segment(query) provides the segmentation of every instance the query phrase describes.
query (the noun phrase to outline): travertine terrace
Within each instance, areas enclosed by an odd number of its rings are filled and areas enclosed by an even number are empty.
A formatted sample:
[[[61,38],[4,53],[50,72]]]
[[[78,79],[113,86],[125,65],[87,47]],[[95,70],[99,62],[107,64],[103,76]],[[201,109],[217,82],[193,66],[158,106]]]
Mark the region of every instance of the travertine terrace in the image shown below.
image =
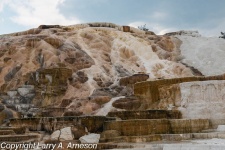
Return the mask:
[[[223,132],[216,130],[217,126],[225,124],[224,99],[225,72],[224,65],[225,43],[224,39],[203,37],[196,31],[182,31],[158,35],[150,31],[144,31],[128,26],[122,26],[111,23],[88,23],[68,26],[52,25],[41,25],[36,28],[21,32],[4,35],[0,35],[0,113],[0,141],[20,142],[29,141],[47,143],[63,141],[65,143],[70,140],[77,143],[81,142],[80,137],[93,133],[100,134],[99,149],[122,148],[130,147],[153,149],[155,141],[159,148],[170,149],[169,143],[177,142],[181,144],[184,140],[188,140],[190,145],[192,139],[213,138],[224,138]]]

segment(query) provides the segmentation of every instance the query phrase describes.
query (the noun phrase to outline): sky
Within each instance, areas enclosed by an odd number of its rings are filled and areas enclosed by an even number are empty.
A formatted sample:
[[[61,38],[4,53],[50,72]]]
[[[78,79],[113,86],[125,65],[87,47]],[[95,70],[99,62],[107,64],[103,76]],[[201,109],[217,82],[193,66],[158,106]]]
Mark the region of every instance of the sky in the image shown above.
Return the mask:
[[[120,25],[127,25],[135,27],[141,26],[146,24],[146,27],[157,34],[163,34],[168,32],[172,32],[180,30],[198,30],[203,36],[219,36],[221,31],[225,31],[225,0],[0,0],[0,35],[10,33],[22,31],[37,27],[42,24],[49,24],[70,25],[91,22],[111,22]]]

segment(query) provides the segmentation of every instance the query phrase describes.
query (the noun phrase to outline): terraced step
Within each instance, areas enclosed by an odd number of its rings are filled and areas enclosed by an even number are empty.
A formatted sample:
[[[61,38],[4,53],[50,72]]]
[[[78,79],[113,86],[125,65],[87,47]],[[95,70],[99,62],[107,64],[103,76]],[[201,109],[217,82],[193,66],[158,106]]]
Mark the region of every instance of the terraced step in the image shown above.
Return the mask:
[[[12,130],[0,130],[0,135],[12,135],[16,133]]]
[[[193,134],[189,133],[191,134],[156,134],[152,135],[136,136],[120,136],[112,138],[103,139],[102,137],[100,140],[100,142],[107,142],[124,143],[146,143],[158,141],[177,141],[188,140],[192,140],[193,138]]]
[[[215,138],[220,139],[225,139],[225,132],[211,132],[209,133],[196,133],[178,134],[157,134],[138,136],[121,136],[110,138],[105,139],[101,138],[100,141],[101,142],[107,142],[124,143],[146,143],[158,141],[168,141],[166,142],[175,141],[191,140],[202,139],[211,139]]]
[[[179,119],[181,118],[181,114],[180,111],[176,110],[145,110],[143,111],[123,111],[113,112],[109,112],[108,115],[110,117],[115,117],[123,119],[121,120],[138,119]]]
[[[116,118],[101,116],[65,116],[63,117],[50,117],[24,118],[20,118],[10,119],[10,125],[13,127],[26,127],[31,131],[39,131],[44,130],[50,132],[61,129],[61,128],[66,127],[73,125],[80,124],[86,127],[87,127],[88,131],[93,133],[98,131],[102,131],[103,125],[105,121],[109,121],[117,119]]]
[[[211,128],[215,129],[219,126],[217,125],[225,125],[225,119],[210,119],[210,122]]]
[[[159,134],[175,134],[192,133],[201,132],[199,131],[205,130],[209,128],[209,120],[207,119],[135,119],[131,120],[111,121],[104,122],[104,131],[109,130],[116,130],[120,132],[122,136],[138,136],[142,135]]]
[[[175,143],[173,144],[164,144],[152,145],[146,144],[146,145],[139,148],[129,148],[132,150],[223,150],[225,149],[225,145],[221,145],[209,144],[208,145],[204,144],[200,144],[186,143],[178,144],[180,143]],[[108,149],[111,150],[124,150],[127,148],[117,148],[115,149]]]
[[[220,139],[225,139],[225,132],[211,132],[209,133],[193,133],[192,136],[193,139],[211,139],[215,138]]]
[[[138,136],[120,136],[112,138],[104,139],[100,139],[100,142],[108,142],[123,143],[127,143],[125,142],[132,143],[138,143],[147,142],[158,141],[162,141],[162,136],[158,134],[158,135],[156,134],[154,135]]]
[[[26,128],[24,127],[0,127],[0,135],[3,135],[1,133],[2,129],[3,131],[6,130],[11,130],[15,132],[13,133],[20,134],[24,134],[26,130]]]
[[[137,147],[137,150],[140,150],[145,147],[145,145],[137,143],[99,143],[98,146],[97,150],[103,150],[104,148],[104,150],[108,149],[106,150],[113,149],[111,150],[118,149],[136,149]],[[147,149],[149,150],[149,148]]]
[[[0,142],[18,142],[30,140],[34,139],[38,139],[39,137],[39,135],[35,134],[31,135],[0,135]]]
[[[192,133],[197,133],[202,131],[203,130],[209,129],[210,125],[209,120],[207,119],[171,119],[169,120],[171,128],[171,129],[170,133],[175,134]]]
[[[127,120],[117,121],[105,122],[104,125],[104,130],[116,130],[120,132],[122,136],[137,136],[141,135],[158,134],[164,134],[169,133],[170,129],[170,125],[169,120],[165,119],[137,119],[133,120]]]

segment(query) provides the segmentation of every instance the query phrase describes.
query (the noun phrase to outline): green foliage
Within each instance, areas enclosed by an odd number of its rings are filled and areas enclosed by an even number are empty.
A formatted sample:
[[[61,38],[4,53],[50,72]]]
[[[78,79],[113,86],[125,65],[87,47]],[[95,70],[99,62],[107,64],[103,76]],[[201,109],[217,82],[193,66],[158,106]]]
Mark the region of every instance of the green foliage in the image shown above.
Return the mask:
[[[221,32],[221,35],[223,35],[218,38],[222,38],[225,39],[225,32]]]
[[[146,28],[146,24],[144,25],[138,26],[139,29],[144,31],[148,31],[150,29]]]

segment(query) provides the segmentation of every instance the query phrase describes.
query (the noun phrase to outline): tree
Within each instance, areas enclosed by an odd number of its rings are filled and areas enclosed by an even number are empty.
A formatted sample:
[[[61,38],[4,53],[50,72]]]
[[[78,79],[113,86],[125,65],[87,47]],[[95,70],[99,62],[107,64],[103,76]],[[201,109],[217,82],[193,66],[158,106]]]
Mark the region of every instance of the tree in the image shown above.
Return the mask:
[[[223,35],[218,38],[222,38],[225,39],[225,32],[221,32],[221,35]]]
[[[147,31],[150,29],[146,28],[146,23],[145,25],[139,26],[138,27],[140,30]]]

